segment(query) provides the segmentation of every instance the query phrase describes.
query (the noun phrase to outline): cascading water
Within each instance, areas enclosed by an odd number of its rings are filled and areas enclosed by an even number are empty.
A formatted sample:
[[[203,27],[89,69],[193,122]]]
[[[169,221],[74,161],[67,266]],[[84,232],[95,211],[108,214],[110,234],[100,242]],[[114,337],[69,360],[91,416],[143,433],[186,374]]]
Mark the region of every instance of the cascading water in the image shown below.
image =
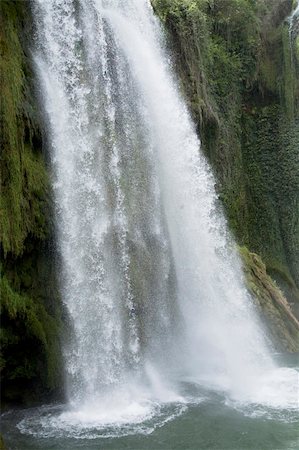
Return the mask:
[[[296,35],[298,35],[298,29],[296,33],[295,27],[298,27],[299,25],[299,1],[297,0],[297,4],[292,13],[289,19],[290,26],[289,27],[290,36],[292,36],[293,32]]]
[[[109,25],[102,5],[84,2],[76,7],[71,1],[42,1],[37,6],[40,50],[36,57],[51,127],[52,158],[55,197],[57,206],[57,233],[63,266],[62,285],[63,295],[74,326],[75,340],[66,352],[67,370],[72,376],[70,397],[76,396],[80,399],[93,396],[106,387],[122,382],[128,372],[138,372],[147,357],[159,357],[161,340],[165,350],[174,329],[175,293],[175,275],[161,202],[161,198],[155,159],[157,155],[152,141],[148,107],[138,93],[139,87]]]
[[[73,329],[73,337],[65,349],[68,397],[72,408],[55,421],[56,430],[62,422],[101,424],[139,422],[157,411],[157,405],[164,402],[187,403],[180,389],[180,382],[193,382],[229,392],[231,398],[252,402],[263,402],[263,392],[256,390],[257,381],[263,391],[266,385],[266,374],[275,370],[251,300],[243,285],[240,264],[216,201],[213,177],[200,151],[200,143],[171,73],[171,66],[163,49],[163,37],[148,0],[33,0],[36,26],[36,48],[34,58],[49,129],[50,154],[56,210],[57,237],[61,258],[61,289]],[[271,394],[266,401],[271,404]]]
[[[296,50],[296,39],[298,38],[299,32],[299,0],[297,0],[297,4],[289,18],[289,37],[291,53],[291,62],[292,70],[296,70],[296,59],[295,54]]]

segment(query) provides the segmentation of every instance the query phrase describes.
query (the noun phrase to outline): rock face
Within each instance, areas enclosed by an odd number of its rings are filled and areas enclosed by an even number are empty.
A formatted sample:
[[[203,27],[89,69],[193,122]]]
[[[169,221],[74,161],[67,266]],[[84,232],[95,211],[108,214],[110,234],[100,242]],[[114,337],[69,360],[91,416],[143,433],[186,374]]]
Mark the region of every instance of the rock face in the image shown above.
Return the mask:
[[[42,152],[42,132],[39,119],[37,104],[32,85],[32,74],[29,59],[26,50],[26,38],[31,32],[27,29],[28,7],[24,2],[2,0],[0,4],[0,83],[1,99],[0,103],[1,125],[1,178],[0,205],[1,225],[0,229],[1,273],[0,292],[1,304],[1,382],[3,389],[2,402],[38,401],[40,394],[54,392],[61,383],[60,378],[61,373],[59,335],[61,327],[61,310],[51,253],[51,230],[48,174],[44,156]]]
[[[6,450],[6,449],[2,435],[1,433],[0,435],[0,450]]]
[[[217,179],[219,196],[223,203],[227,218],[238,242],[262,257],[268,274],[276,280],[292,307],[294,314],[299,317],[299,119],[299,65],[296,53],[297,36],[290,36],[288,19],[292,10],[292,0],[263,1],[240,0],[152,0],[153,7],[167,28],[169,45],[184,95],[200,132],[203,149],[212,165]]]
[[[265,265],[259,256],[250,252],[243,246],[240,250],[244,265],[244,270],[249,291],[252,293],[260,312],[262,318],[265,325],[269,331],[276,348],[281,351],[294,352],[299,352],[299,322],[294,315],[290,306],[284,295],[276,284],[267,273]]]

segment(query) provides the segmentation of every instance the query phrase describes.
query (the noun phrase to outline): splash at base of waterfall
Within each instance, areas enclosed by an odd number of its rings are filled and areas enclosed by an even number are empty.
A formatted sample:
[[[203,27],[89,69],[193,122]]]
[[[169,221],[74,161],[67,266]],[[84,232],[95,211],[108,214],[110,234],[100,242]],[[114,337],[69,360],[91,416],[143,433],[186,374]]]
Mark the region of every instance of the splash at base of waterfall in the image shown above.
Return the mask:
[[[28,410],[22,420],[16,426],[22,434],[46,439],[53,438],[93,439],[104,438],[112,438],[137,435],[148,435],[154,433],[157,429],[165,426],[170,422],[179,420],[180,416],[184,417],[191,410],[195,408],[199,410],[214,402],[218,403],[219,408],[227,408],[231,415],[234,411],[244,417],[273,421],[281,423],[295,423],[299,420],[298,399],[298,379],[299,373],[297,369],[283,367],[264,374],[262,378],[252,380],[251,390],[240,392],[228,392],[227,387],[227,379],[218,377],[213,383],[211,379],[187,379],[177,384],[174,390],[155,380],[155,386],[146,386],[135,383],[126,385],[89,400],[80,405],[73,405],[45,406],[41,408]]]

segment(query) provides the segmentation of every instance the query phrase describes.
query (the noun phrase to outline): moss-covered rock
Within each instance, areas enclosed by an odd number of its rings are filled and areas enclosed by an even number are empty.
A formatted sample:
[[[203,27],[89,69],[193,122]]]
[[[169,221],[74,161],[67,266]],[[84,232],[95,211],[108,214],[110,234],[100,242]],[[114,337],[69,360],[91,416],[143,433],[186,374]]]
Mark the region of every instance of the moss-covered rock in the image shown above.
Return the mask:
[[[1,95],[0,112],[1,134],[1,183],[0,212],[1,222],[0,241],[5,256],[9,252],[18,255],[22,253],[26,237],[31,234],[42,239],[46,236],[47,232],[45,220],[46,194],[48,190],[47,173],[41,151],[41,139],[40,130],[36,118],[36,106],[30,81],[31,77],[29,60],[24,52],[21,41],[21,34],[24,18],[24,2],[4,1],[1,4],[0,50],[1,55],[0,64],[0,79]]]
[[[288,302],[282,292],[266,271],[266,267],[259,256],[248,251],[247,247],[242,247],[240,250],[244,266],[244,270],[248,287],[259,307],[265,324],[270,332],[272,339],[280,351],[299,352],[299,322],[294,315]]]
[[[2,434],[0,434],[0,450],[6,450],[6,449],[3,438]]]
[[[51,246],[50,195],[47,169],[42,151],[42,134],[32,82],[32,73],[29,59],[26,53],[26,27],[30,20],[27,2],[1,0],[0,5],[0,85],[1,99],[0,103],[1,145],[0,236],[1,270],[1,382],[3,390],[2,402],[36,401],[46,393],[54,392],[61,384],[61,355],[59,337],[62,325],[62,314],[55,276]]]

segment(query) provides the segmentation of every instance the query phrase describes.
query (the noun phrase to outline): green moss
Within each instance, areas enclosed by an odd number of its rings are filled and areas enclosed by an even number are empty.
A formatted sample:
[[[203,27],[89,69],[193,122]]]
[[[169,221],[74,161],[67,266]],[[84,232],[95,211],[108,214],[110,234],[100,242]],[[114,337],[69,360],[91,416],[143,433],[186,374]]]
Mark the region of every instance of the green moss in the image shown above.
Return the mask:
[[[42,379],[49,389],[53,389],[60,375],[59,346],[59,342],[58,337],[61,326],[61,322],[49,314],[46,310],[40,298],[34,300],[27,295],[17,293],[6,276],[2,274],[0,284],[2,326],[1,339],[1,350],[5,358],[2,357],[2,367],[9,380],[22,378],[28,379],[37,378]],[[10,351],[16,346],[26,346],[26,342],[31,347],[35,342],[34,355],[28,356],[28,350],[22,357],[14,358]]]
[[[19,34],[23,16],[22,2],[2,1],[1,6],[0,51],[1,56],[0,63],[0,77],[1,99],[0,105],[1,137],[1,174],[0,213],[1,221],[0,240],[4,253],[12,252],[17,255],[21,254],[24,248],[24,241],[29,234],[44,237],[47,231],[43,212],[47,187],[47,174],[42,156],[33,147],[32,141],[39,138],[36,125],[33,118],[25,107],[29,93],[28,82],[24,80],[28,73],[28,63],[22,47]]]
[[[2,434],[0,434],[0,450],[6,450],[6,449],[3,438]]]
[[[41,134],[36,103],[31,82],[32,75],[30,62],[26,54],[26,33],[31,34],[30,29],[25,32],[30,16],[27,3],[11,0],[1,0],[0,5],[0,86],[1,97],[0,106],[1,139],[0,174],[1,187],[0,192],[0,252],[3,263],[1,269],[1,382],[4,387],[2,401],[29,401],[36,400],[47,392],[51,392],[61,384],[61,354],[59,342],[62,325],[62,315],[53,266],[52,256],[47,249],[51,235],[48,216],[50,207],[49,198],[49,186],[46,166],[41,149]]]
[[[295,53],[298,63],[299,61],[299,36],[297,36],[295,40]]]
[[[261,315],[267,327],[278,350],[280,351],[299,352],[299,323],[295,316],[282,292],[271,278],[266,271],[266,267],[259,256],[250,252],[244,247],[239,250],[244,264],[244,271],[246,276],[247,286],[254,297],[261,312]]]

